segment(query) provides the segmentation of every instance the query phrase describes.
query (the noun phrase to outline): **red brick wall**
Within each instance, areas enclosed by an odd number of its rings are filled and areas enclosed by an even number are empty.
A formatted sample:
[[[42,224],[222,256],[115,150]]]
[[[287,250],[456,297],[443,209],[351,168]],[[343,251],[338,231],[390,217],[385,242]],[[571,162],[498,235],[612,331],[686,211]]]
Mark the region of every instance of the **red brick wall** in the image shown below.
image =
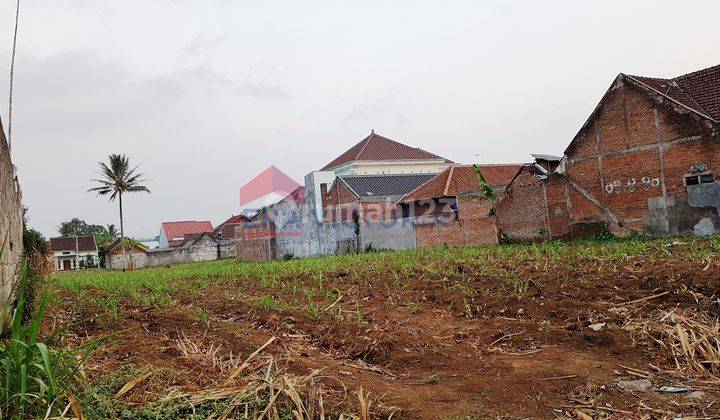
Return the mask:
[[[395,203],[390,201],[368,202],[360,202],[359,198],[341,181],[336,180],[326,197],[324,205],[326,211],[325,216],[325,220],[329,222],[340,221],[352,221],[352,213],[357,210],[361,222],[366,221],[377,221],[394,219],[399,216],[400,212]]]
[[[442,245],[453,245],[457,246],[468,245],[498,244],[498,235],[494,218],[490,217],[482,218],[420,224],[416,225],[416,243],[418,248],[424,248]]]
[[[568,185],[567,178],[564,176],[553,174],[544,182],[546,196],[550,235],[552,239],[567,238],[571,235],[570,224],[570,212],[568,208]]]
[[[497,205],[496,210],[497,221],[500,232],[507,240],[515,242],[524,241],[529,241],[547,238],[548,232],[547,210],[545,205],[544,190],[542,181],[536,177],[532,169],[526,167],[523,170],[509,187]]]
[[[564,238],[570,235],[566,177],[558,175],[551,175],[547,180],[542,180],[537,177],[534,168],[526,167],[512,183],[496,206],[497,224],[501,234],[511,242],[542,240],[550,238]]]
[[[494,203],[478,195],[470,195],[457,197],[458,220],[464,220],[482,218],[487,217],[491,211],[494,205]]]
[[[720,172],[720,147],[718,139],[710,139],[708,128],[691,114],[679,114],[666,103],[660,104],[634,86],[619,84],[609,95],[599,112],[576,143],[568,153],[567,172],[569,178],[597,200],[604,210],[571,187],[569,191],[571,222],[604,221],[609,222],[611,231],[620,231],[620,227],[613,224],[609,212],[617,218],[621,225],[641,234],[645,222],[649,220],[648,199],[662,197],[682,197],[686,194],[682,176],[699,161],[715,172]]]
[[[254,224],[246,224],[242,226],[238,226],[235,231],[236,245],[236,258],[243,260],[258,261],[267,261],[276,259],[277,251],[275,245],[275,228],[273,223],[256,223]]]

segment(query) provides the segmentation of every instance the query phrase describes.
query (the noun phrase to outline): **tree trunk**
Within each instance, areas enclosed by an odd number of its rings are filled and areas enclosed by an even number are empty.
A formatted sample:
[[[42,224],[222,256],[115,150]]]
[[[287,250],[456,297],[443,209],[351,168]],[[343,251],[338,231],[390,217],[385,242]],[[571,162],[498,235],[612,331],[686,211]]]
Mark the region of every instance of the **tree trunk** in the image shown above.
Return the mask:
[[[120,227],[121,235],[120,244],[123,250],[123,258],[125,261],[125,269],[129,269],[129,265],[127,256],[125,239],[124,232],[123,210],[122,203],[122,192],[119,195],[119,200],[120,222]]]
[[[124,238],[124,232],[123,217],[122,198],[122,193],[120,193],[119,196],[119,205],[120,221],[121,239]]]

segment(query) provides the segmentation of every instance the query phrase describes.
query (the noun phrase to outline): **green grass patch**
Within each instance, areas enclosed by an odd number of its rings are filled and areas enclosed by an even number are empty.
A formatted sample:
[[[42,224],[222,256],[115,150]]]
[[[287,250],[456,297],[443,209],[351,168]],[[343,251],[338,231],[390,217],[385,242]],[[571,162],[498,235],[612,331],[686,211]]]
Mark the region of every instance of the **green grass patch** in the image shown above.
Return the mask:
[[[362,254],[266,262],[246,262],[230,259],[122,272],[95,270],[67,273],[56,273],[51,280],[52,284],[76,293],[101,290],[107,302],[104,306],[113,311],[118,306],[113,300],[123,297],[148,305],[166,305],[172,301],[171,294],[178,292],[196,294],[213,285],[230,285],[239,289],[247,288],[273,290],[282,289],[304,302],[315,302],[315,298],[334,299],[346,278],[385,279],[385,288],[406,289],[412,286],[412,279],[442,281],[461,289],[468,276],[482,276],[499,279],[498,286],[510,293],[525,293],[529,282],[521,276],[519,270],[529,266],[542,270],[563,268],[573,277],[580,278],[584,274],[582,267],[589,261],[599,261],[603,270],[614,271],[631,259],[641,255],[656,258],[674,257],[691,259],[706,259],[720,252],[720,238],[703,239],[689,237],[654,239],[638,237],[626,239],[604,239],[566,242],[552,241],[530,244],[510,244],[476,247],[440,247],[416,250],[374,252]],[[255,302],[263,308],[281,311],[288,303],[277,299],[268,293]],[[321,316],[314,303],[307,303],[306,311],[314,316]],[[463,294],[469,294],[469,290],[462,290]]]

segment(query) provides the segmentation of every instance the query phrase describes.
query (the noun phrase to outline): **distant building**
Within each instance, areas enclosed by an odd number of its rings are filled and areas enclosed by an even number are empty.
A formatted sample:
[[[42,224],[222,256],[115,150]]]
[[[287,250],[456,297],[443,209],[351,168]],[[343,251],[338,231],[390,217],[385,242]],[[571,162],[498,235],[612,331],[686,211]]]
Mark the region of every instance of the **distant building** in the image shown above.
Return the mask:
[[[177,221],[175,222],[165,222],[161,224],[159,239],[159,248],[161,249],[175,247],[182,245],[185,242],[186,236],[198,233],[213,233],[213,228],[210,221]]]
[[[235,235],[235,227],[241,226],[245,223],[250,221],[250,218],[244,215],[234,215],[219,225],[214,229],[212,233],[212,237],[217,240],[221,240],[230,239],[234,241]]]
[[[55,263],[55,268],[59,271],[70,271],[88,267],[96,267],[99,261],[98,249],[93,235],[85,235],[81,236],[73,236],[50,238],[50,247]]]
[[[570,225],[574,237],[583,232],[608,230],[617,235],[643,234],[656,236],[682,234],[710,235],[720,231],[720,115],[720,65],[670,79],[619,74],[565,151],[565,169],[570,183],[569,194]]]
[[[353,220],[353,213],[357,213],[358,221],[375,221],[395,219],[398,215],[396,204],[399,199],[434,177],[435,174],[420,174],[363,175],[346,175],[338,176],[323,199],[323,207],[326,209],[326,221],[348,221]]]
[[[107,269],[120,270],[140,268],[147,266],[147,256],[148,248],[142,243],[126,237],[124,241],[119,238],[105,248],[105,266]]]
[[[429,174],[436,174],[446,169],[452,161],[419,148],[409,146],[379,135],[372,130],[371,134],[338,156],[318,171],[315,171],[305,176],[305,185],[311,211],[314,211],[318,220],[322,220],[323,216],[322,206],[323,198],[338,176],[406,175]]]
[[[458,197],[477,197],[481,190],[476,173],[471,165],[464,165],[455,164],[415,189],[400,200],[400,205],[404,217],[435,217],[453,215],[452,220],[458,212],[463,213],[464,218],[486,217],[489,207],[474,200],[462,199],[462,203],[458,203]],[[502,194],[517,174],[523,168],[523,164],[486,164],[477,166],[488,184],[498,195]],[[479,210],[482,214],[476,214]]]

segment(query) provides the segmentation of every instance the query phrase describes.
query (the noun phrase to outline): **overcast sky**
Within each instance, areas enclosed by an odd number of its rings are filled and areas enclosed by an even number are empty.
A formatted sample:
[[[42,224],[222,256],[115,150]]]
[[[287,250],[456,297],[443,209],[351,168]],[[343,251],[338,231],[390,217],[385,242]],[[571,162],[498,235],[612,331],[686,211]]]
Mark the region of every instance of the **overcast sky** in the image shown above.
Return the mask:
[[[90,0],[22,0],[15,91],[13,151],[32,225],[51,237],[59,223],[76,216],[95,224],[118,223],[117,206],[87,192],[97,163],[111,153],[126,153],[147,175],[152,195],[131,195],[125,199],[126,233],[139,236],[156,236],[161,221],[210,219],[215,225],[239,210],[239,186],[270,165],[275,165],[300,182],[306,173],[318,169],[374,130],[378,133],[462,163],[527,162],[530,153],[560,154],[619,72],[667,78],[720,63],[720,1],[620,1],[394,1]],[[0,0],[0,114],[7,127],[8,73],[15,0]]]

